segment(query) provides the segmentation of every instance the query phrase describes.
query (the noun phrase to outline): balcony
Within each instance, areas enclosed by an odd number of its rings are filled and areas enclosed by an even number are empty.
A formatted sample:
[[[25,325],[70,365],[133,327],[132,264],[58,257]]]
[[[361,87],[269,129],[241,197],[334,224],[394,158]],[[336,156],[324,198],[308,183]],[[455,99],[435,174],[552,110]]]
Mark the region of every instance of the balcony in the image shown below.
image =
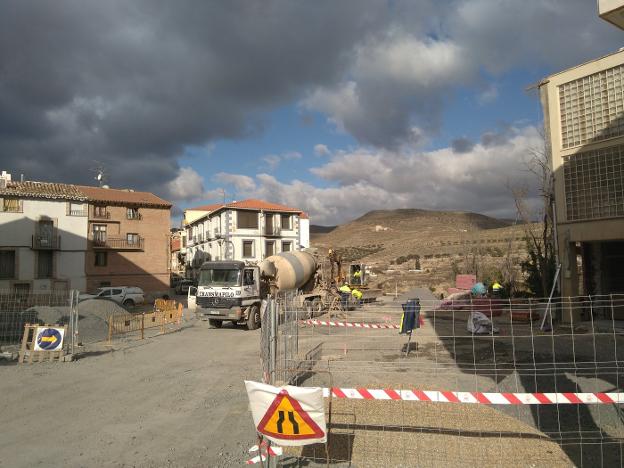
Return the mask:
[[[94,212],[92,216],[93,219],[101,219],[103,220],[110,219],[110,212],[106,211],[104,212]]]
[[[194,246],[195,244],[195,238],[192,236],[188,236],[187,239],[186,246],[189,247]]]
[[[44,235],[32,235],[32,250],[60,250],[61,241],[60,236],[56,235],[51,235],[48,234]]]
[[[281,234],[281,228],[277,226],[265,225],[263,231],[263,235],[267,237],[279,237]]]
[[[92,239],[94,249],[120,250],[133,251],[144,251],[144,238],[140,237],[134,240],[129,240],[126,238],[112,238],[108,237],[103,239],[101,238]]]

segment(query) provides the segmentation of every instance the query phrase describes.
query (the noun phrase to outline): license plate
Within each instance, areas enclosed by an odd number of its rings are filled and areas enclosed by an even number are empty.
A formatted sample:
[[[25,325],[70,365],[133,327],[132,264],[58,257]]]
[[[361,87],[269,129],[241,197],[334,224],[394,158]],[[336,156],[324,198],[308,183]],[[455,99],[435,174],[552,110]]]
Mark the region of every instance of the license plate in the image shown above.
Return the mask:
[[[222,315],[222,312],[218,310],[211,310],[210,313],[210,315]]]

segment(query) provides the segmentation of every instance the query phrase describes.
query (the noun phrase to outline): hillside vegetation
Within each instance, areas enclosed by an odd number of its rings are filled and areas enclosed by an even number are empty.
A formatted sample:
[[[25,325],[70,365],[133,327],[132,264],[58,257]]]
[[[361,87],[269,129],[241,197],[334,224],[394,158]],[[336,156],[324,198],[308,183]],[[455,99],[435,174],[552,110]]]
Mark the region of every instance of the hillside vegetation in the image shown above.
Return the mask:
[[[369,265],[376,274],[375,281],[379,287],[393,290],[401,284],[403,289],[418,286],[427,286],[441,291],[454,284],[454,278],[456,273],[475,273],[482,279],[499,276],[504,263],[518,265],[526,255],[525,229],[539,229],[539,225],[513,225],[509,220],[501,220],[470,212],[433,211],[417,209],[374,210],[350,222],[338,226],[326,233],[312,231],[311,236],[312,245],[322,250],[333,248],[341,253],[345,261],[357,261]]]

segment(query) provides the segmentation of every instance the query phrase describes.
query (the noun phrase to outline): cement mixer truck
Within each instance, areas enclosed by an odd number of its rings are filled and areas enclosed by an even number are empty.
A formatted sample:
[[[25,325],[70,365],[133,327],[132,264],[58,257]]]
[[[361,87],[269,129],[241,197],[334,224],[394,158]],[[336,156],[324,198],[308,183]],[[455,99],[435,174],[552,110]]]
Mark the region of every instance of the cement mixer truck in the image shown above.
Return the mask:
[[[258,265],[247,264],[241,261],[212,261],[203,263],[199,272],[196,300],[196,313],[199,318],[207,319],[212,327],[220,328],[225,321],[246,325],[249,330],[257,329],[261,324],[261,301],[270,295],[288,291],[300,291],[296,298],[297,306],[308,310],[312,315],[323,310],[330,302],[329,298],[335,295],[332,278],[324,278],[320,259],[314,254],[303,251],[281,253],[267,258]]]

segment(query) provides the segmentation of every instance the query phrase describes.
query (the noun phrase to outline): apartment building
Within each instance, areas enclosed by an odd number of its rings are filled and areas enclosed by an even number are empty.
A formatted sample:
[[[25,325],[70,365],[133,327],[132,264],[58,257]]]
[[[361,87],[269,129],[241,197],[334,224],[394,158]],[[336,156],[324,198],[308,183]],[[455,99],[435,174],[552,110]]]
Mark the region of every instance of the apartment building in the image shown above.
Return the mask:
[[[239,260],[249,262],[257,262],[269,256],[282,252],[294,251],[309,247],[309,220],[307,215],[299,209],[255,199],[249,199],[230,203],[207,205],[185,210],[186,240],[186,257],[187,277],[195,277],[198,269],[204,261],[215,260]]]
[[[11,175],[3,171],[0,177],[0,289],[5,290],[9,289],[27,292],[75,289],[86,290],[85,264],[85,257],[87,249],[87,196],[72,185],[27,181],[23,182],[11,180]]]
[[[554,174],[556,225],[559,258],[562,266],[561,277],[561,294],[567,296],[624,293],[624,268],[620,267],[624,260],[624,50],[609,55],[552,75],[539,84],[545,120],[546,133],[551,151],[551,163]]]
[[[186,230],[182,229],[172,229],[170,236],[170,251],[171,255],[170,264],[170,270],[172,275],[180,276],[184,277],[185,263],[184,259],[186,254]]]
[[[89,203],[88,214],[88,227],[85,232],[88,239],[85,268],[88,291],[104,286],[138,286],[151,295],[165,294],[169,290],[170,276],[169,268],[170,260],[170,214],[171,204],[151,193],[98,187],[78,186],[79,190],[86,195]]]

